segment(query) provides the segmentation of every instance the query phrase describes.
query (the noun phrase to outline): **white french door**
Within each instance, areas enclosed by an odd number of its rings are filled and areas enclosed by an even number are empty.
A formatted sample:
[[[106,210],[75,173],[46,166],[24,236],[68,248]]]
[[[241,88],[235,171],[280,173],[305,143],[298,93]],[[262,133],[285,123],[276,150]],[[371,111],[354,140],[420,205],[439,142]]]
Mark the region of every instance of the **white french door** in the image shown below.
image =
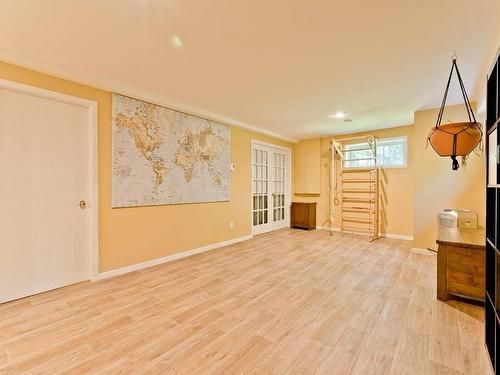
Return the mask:
[[[89,279],[91,275],[92,248],[91,219],[97,208],[92,189],[91,136],[94,130],[90,129],[89,109],[83,106],[32,94],[4,88],[0,84],[0,164],[0,173],[2,180],[0,187],[0,236],[2,243],[0,250],[0,303],[34,294]]]
[[[252,147],[252,234],[258,234],[290,226],[290,150],[254,141]]]

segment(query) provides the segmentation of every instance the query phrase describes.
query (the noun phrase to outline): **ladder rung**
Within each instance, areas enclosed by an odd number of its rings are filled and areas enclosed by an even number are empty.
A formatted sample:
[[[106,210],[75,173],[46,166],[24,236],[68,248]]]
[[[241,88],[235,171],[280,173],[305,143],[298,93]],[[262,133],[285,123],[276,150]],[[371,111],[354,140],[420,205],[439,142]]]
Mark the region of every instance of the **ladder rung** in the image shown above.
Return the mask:
[[[368,148],[353,149],[347,150],[341,150],[341,152],[350,152],[359,151],[372,150],[373,152],[373,148],[368,147]]]
[[[342,211],[347,212],[351,212],[366,213],[370,214],[374,213],[374,210],[369,208],[353,207],[342,207]]]
[[[342,227],[342,231],[345,228],[353,230],[359,230],[369,232],[370,232],[374,229],[372,227],[368,228],[359,227],[355,226],[347,226],[343,225]]]
[[[374,202],[374,199],[372,198],[362,198],[348,197],[344,197],[343,196],[342,201],[362,202],[369,203],[371,202]]]
[[[374,157],[367,157],[369,158],[364,158],[348,159],[342,159],[343,162],[354,161],[360,161],[369,160],[373,160],[376,158]]]
[[[343,179],[342,182],[345,183],[368,183],[372,182],[373,183],[374,181],[370,179]]]
[[[343,167],[342,172],[347,173],[373,173],[377,171],[377,169],[369,168],[359,168],[353,167],[355,168],[344,168]]]
[[[341,191],[348,193],[375,193],[375,191],[370,189],[344,189]]]
[[[374,220],[364,218],[350,217],[342,217],[342,220],[345,221],[355,222],[368,223],[374,223]]]

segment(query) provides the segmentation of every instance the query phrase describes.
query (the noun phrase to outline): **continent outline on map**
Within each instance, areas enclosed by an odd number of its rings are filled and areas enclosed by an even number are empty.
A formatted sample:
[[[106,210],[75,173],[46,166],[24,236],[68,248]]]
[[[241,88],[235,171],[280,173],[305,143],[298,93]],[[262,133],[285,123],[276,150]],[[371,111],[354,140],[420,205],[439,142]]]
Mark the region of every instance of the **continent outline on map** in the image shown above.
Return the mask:
[[[117,94],[113,94],[113,119],[112,123],[113,139],[112,206],[117,207],[225,201],[229,200],[230,182],[230,156],[231,134],[228,126],[213,121]]]

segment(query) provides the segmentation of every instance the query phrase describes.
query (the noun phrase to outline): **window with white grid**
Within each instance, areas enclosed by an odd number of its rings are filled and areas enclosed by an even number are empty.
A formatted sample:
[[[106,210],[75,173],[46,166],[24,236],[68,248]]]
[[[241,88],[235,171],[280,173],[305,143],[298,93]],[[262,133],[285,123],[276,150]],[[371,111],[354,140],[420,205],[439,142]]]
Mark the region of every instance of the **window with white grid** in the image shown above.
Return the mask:
[[[377,146],[376,150],[377,154],[377,163],[379,167],[388,168],[407,167],[407,136],[403,136],[399,137],[377,139]],[[356,143],[354,144],[348,144],[344,146],[344,161],[345,159],[344,168],[363,168],[373,166],[372,152],[367,143]]]

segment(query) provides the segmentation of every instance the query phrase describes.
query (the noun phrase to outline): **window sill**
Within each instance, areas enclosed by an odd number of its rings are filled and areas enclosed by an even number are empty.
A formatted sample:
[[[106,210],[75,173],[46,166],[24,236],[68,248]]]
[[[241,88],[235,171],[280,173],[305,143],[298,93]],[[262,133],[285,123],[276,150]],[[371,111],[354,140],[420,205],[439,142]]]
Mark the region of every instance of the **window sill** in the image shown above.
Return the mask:
[[[390,166],[392,165],[389,165],[385,166],[378,166],[378,169],[401,169],[406,168],[409,166],[407,165],[396,165]],[[346,169],[351,170],[362,169],[373,168],[370,166],[360,166],[358,167],[346,167],[342,168],[345,170]]]
[[[408,165],[398,165],[392,166],[388,165],[390,166],[381,166],[378,168],[383,169],[403,169],[408,167]]]

